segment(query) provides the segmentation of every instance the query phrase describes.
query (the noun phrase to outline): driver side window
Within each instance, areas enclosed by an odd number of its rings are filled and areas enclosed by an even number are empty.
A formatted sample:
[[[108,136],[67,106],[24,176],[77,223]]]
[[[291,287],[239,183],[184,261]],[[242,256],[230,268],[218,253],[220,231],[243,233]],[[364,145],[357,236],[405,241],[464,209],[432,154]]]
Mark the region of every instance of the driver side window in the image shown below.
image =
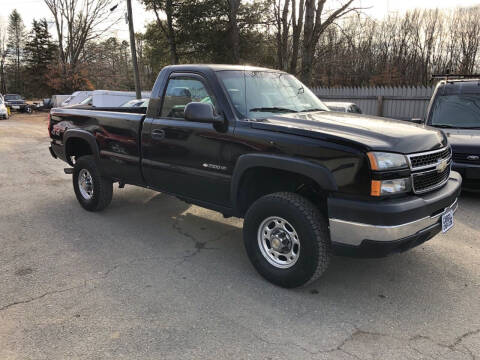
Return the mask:
[[[209,94],[201,81],[195,78],[177,77],[169,80],[163,101],[161,112],[161,117],[171,118],[184,119],[184,110],[186,105],[191,102],[199,102],[212,104],[214,107],[214,102],[213,97]]]

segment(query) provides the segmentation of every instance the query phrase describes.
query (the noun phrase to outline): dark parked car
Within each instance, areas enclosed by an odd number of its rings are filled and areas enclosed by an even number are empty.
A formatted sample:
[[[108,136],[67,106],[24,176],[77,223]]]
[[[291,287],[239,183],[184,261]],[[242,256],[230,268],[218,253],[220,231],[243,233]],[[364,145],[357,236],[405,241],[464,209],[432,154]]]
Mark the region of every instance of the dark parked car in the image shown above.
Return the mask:
[[[426,119],[426,124],[443,130],[447,137],[452,148],[453,156],[453,162],[452,167],[462,175],[463,179],[463,184],[466,189],[480,191],[480,79],[448,79],[440,81],[437,85],[428,107]]]
[[[17,94],[5,94],[4,98],[6,105],[10,107],[13,111],[25,112],[30,113],[32,112],[31,106],[25,102],[24,98]]]
[[[381,256],[409,249],[452,227],[461,181],[460,174],[450,170],[451,152],[446,136],[440,130],[399,121],[348,113],[331,112],[313,93],[292,75],[279,71],[255,67],[214,65],[178,65],[165,67],[156,80],[146,114],[133,113],[134,108],[81,109],[71,108],[52,109],[49,125],[51,154],[73,166],[64,171],[73,174],[73,189],[81,206],[92,212],[106,208],[112,199],[112,183],[131,184],[165,192],[187,202],[218,211],[224,215],[244,218],[243,236],[247,253],[256,270],[271,282],[286,287],[299,286],[313,281],[326,270],[332,253],[366,256]]]

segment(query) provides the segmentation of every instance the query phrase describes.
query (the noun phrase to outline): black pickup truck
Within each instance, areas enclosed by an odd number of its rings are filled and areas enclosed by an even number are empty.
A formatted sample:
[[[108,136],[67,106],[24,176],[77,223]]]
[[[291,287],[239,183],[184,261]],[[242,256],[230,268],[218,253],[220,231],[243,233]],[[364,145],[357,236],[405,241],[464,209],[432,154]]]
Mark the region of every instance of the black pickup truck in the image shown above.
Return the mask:
[[[355,114],[330,112],[313,93],[293,76],[283,72],[254,67],[219,65],[178,65],[165,67],[157,78],[148,107],[141,113],[124,108],[98,108],[92,109],[56,108],[51,110],[49,125],[52,157],[63,159],[72,167],[64,171],[73,174],[73,185],[77,199],[86,210],[95,211],[105,208],[112,200],[112,183],[137,185],[171,194],[184,201],[244,219],[244,241],[249,258],[260,274],[270,281],[284,287],[295,287],[312,282],[326,270],[332,253],[365,256],[380,256],[403,251],[422,243],[452,226],[462,179],[458,173],[450,170],[451,150],[446,137],[441,131],[421,125]]]

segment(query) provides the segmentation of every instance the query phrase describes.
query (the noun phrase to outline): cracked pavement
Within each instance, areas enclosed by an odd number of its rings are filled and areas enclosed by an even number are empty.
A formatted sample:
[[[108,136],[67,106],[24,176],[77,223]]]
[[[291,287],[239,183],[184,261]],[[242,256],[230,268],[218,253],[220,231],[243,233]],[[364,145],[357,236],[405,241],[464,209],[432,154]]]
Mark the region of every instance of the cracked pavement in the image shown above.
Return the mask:
[[[264,281],[250,265],[242,244],[241,219],[224,219],[220,214],[187,204],[165,195],[127,185],[124,189],[115,188],[112,205],[101,213],[87,213],[77,204],[69,176],[63,173],[64,163],[51,158],[48,149],[46,114],[38,115],[18,115],[0,123],[0,359],[363,359],[480,359],[480,225],[478,221],[480,195],[462,194],[453,229],[406,253],[382,259],[354,259],[335,257],[330,267],[321,279],[308,287],[292,290],[281,289]]]

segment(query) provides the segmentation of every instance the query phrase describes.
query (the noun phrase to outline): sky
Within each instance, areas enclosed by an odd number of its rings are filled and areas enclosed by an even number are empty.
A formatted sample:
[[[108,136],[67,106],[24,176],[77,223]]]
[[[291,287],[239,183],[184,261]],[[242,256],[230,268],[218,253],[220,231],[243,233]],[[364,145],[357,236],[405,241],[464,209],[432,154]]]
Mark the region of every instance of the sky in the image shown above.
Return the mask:
[[[356,0],[357,5],[364,8],[369,8],[363,11],[370,16],[377,18],[382,18],[390,12],[403,12],[407,10],[420,7],[427,8],[452,8],[460,6],[467,6],[480,5],[480,0],[423,0],[419,2],[419,0]],[[46,17],[48,21],[51,17],[50,12],[42,0],[0,0],[0,19],[6,20],[9,13],[14,9],[18,9],[28,29],[34,18],[39,18]],[[132,0],[133,13],[135,32],[142,32],[145,28],[145,24],[154,20],[154,15],[144,10],[142,5],[136,0]],[[112,35],[128,40],[128,27],[123,19],[115,25],[112,30]],[[118,0],[119,6],[115,13],[117,17],[121,16],[126,9],[125,0]],[[54,30],[52,26],[51,30]]]

